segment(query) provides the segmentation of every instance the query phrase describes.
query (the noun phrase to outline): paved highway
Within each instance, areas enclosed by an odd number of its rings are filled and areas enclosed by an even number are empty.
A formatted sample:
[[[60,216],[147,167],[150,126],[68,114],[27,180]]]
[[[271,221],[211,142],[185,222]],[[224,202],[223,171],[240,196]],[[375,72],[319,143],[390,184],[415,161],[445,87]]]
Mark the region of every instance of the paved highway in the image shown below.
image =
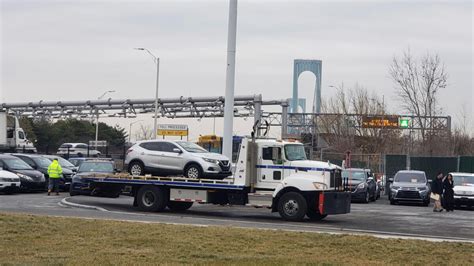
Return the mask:
[[[64,192],[61,196],[48,196],[44,193],[27,193],[29,194],[5,195],[0,195],[0,212],[10,212],[86,218],[93,219],[106,219],[160,223],[187,224],[205,226],[227,226],[253,228],[337,233],[369,234],[384,237],[399,237],[435,240],[457,240],[474,242],[474,211],[466,210],[457,210],[452,213],[433,213],[431,207],[396,205],[389,205],[387,200],[381,199],[374,203],[364,204],[351,204],[351,214],[328,216],[325,220],[317,222],[308,221],[296,223],[283,221],[276,212],[272,214],[268,209],[259,209],[248,207],[235,206],[233,207],[195,204],[191,209],[185,212],[177,213],[167,211],[160,213],[144,213],[131,206],[134,199],[125,195],[115,199],[83,196],[68,197]],[[435,225],[439,226],[443,230],[432,230]],[[77,204],[84,205],[80,208]]]

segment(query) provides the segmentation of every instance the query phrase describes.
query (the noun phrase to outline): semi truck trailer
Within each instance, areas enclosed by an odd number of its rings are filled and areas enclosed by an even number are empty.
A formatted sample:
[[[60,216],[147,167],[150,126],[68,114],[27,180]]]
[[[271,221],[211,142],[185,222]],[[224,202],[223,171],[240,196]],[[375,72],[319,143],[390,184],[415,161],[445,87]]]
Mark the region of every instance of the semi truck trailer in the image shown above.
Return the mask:
[[[291,221],[300,221],[307,217],[312,220],[322,220],[328,215],[345,214],[350,212],[350,192],[346,191],[346,182],[341,176],[341,167],[327,162],[307,160],[303,146],[300,142],[287,141],[265,138],[244,137],[242,141],[233,175],[223,180],[205,179],[196,179],[181,177],[169,177],[148,175],[142,176],[135,176],[127,174],[94,174],[82,177],[80,182],[73,182],[74,189],[109,191],[118,191],[127,187],[134,198],[133,205],[144,211],[162,211],[167,208],[177,211],[189,209],[194,204],[243,205],[263,208],[267,208],[273,212],[278,212],[283,219]]]

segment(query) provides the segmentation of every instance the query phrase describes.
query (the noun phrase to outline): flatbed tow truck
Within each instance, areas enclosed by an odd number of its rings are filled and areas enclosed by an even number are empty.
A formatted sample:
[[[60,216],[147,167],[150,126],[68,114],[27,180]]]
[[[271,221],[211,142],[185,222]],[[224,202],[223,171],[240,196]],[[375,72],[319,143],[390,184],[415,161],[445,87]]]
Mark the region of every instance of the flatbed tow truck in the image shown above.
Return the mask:
[[[307,160],[302,143],[264,138],[265,139],[245,137],[242,141],[237,162],[233,176],[227,178],[223,180],[205,179],[194,179],[182,177],[136,176],[125,174],[83,176],[81,182],[88,184],[86,190],[98,189],[105,192],[121,190],[126,187],[130,188],[130,195],[134,197],[134,206],[144,211],[162,211],[166,208],[176,211],[182,211],[188,209],[195,203],[225,205],[243,205],[271,209],[272,212],[278,212],[283,219],[291,221],[300,221],[307,217],[312,220],[322,220],[328,215],[350,213],[350,192],[346,191],[347,182],[341,178],[341,168],[336,165],[324,162]]]

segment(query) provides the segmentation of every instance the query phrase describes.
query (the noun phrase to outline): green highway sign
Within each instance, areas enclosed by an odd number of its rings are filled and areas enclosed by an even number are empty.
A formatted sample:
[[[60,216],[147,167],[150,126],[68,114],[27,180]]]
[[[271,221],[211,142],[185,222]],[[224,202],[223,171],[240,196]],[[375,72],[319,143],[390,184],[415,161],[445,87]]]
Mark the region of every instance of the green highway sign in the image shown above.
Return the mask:
[[[409,123],[410,119],[408,118],[400,118],[399,124],[400,128],[407,128],[409,127]]]

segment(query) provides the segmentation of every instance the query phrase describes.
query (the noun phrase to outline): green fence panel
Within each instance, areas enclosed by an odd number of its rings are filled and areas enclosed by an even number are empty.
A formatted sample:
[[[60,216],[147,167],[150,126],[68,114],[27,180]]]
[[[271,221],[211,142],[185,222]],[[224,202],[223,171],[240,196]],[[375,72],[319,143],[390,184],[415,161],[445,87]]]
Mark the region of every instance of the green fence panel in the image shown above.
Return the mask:
[[[458,163],[458,157],[410,157],[411,170],[420,170],[425,172],[428,179],[434,179],[439,170],[445,174],[445,175],[450,172],[456,172]]]
[[[459,159],[459,172],[474,173],[474,156],[461,156]]]
[[[391,178],[400,170],[406,170],[406,164],[407,156],[405,155],[385,155],[385,173],[387,177],[387,178]]]

